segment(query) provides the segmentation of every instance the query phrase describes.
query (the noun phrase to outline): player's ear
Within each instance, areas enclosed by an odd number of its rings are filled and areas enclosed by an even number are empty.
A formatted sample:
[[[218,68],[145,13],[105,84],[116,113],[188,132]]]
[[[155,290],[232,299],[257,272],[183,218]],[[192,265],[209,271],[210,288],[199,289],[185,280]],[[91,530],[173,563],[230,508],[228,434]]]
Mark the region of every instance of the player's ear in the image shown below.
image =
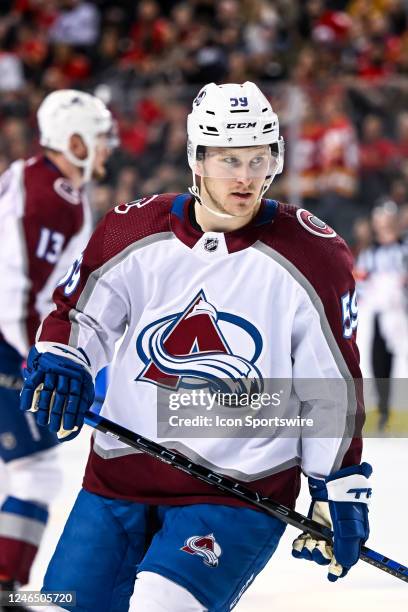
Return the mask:
[[[196,164],[195,169],[195,173],[199,176],[204,176],[204,162],[202,161],[197,161]]]
[[[206,153],[209,149],[209,148],[202,146],[198,146],[197,149],[196,153],[195,160],[194,172],[199,176],[205,176],[205,157]]]
[[[82,138],[79,134],[71,134],[69,142],[69,147],[70,151],[76,158],[81,160],[86,159],[87,155],[87,148]]]

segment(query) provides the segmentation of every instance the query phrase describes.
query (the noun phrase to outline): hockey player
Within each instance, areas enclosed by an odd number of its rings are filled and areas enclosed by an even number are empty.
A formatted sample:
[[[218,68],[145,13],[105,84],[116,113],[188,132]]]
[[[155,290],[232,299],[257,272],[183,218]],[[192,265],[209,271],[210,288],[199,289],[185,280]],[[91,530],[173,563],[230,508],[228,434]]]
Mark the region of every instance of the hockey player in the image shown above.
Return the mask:
[[[358,560],[360,548],[369,534],[367,505],[371,467],[361,461],[361,440],[353,435],[359,409],[353,379],[360,376],[355,338],[356,315],[352,261],[348,248],[332,229],[306,211],[263,198],[274,176],[283,170],[283,145],[277,117],[269,102],[254,83],[218,85],[211,83],[199,91],[188,119],[188,159],[194,175],[190,193],[148,196],[117,207],[101,221],[82,256],[71,268],[55,294],[56,309],[45,319],[29,356],[21,408],[32,411],[37,423],[72,439],[81,429],[85,411],[93,400],[93,376],[112,359],[116,341],[122,337],[101,414],[145,436],[157,440],[157,392],[176,391],[193,384],[213,390],[240,388],[261,392],[268,379],[286,380],[290,392],[283,402],[323,423],[317,439],[302,430],[295,435],[211,437],[211,432],[182,438],[174,430],[159,442],[215,470],[234,477],[279,502],[293,506],[299,490],[301,468],[309,478],[312,499],[311,516],[334,529],[334,549],[304,533],[294,542],[294,555],[328,565],[330,581],[344,576]],[[98,432],[95,436],[81,490],[44,578],[44,589],[76,591],[78,611],[179,611],[230,610],[274,553],[285,524],[177,470]],[[314,378],[328,384],[310,385],[300,382]],[[340,393],[334,393],[330,382],[340,383]],[[236,408],[220,407],[230,415]],[[323,425],[324,418],[337,430]]]
[[[22,385],[22,361],[26,358],[41,319],[51,310],[53,290],[69,264],[83,249],[91,233],[91,214],[82,186],[92,177],[102,177],[110,146],[111,114],[102,102],[90,94],[73,90],[61,90],[48,95],[39,107],[38,118],[42,154],[32,159],[15,161],[0,179],[0,275],[2,279],[0,298],[0,461],[7,477],[5,499],[0,500],[0,589],[11,590],[19,584],[27,583],[30,569],[47,522],[47,508],[59,486],[60,475],[55,456],[56,435],[43,428],[38,428],[33,415],[19,411],[19,395]]]

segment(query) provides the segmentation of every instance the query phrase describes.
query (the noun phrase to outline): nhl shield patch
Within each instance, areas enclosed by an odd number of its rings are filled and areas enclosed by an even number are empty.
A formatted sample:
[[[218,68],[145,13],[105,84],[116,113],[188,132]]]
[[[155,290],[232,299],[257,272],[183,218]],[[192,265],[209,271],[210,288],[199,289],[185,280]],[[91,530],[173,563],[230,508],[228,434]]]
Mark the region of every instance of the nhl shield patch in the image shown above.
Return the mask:
[[[209,252],[214,252],[218,247],[219,243],[219,239],[216,237],[209,237],[211,238],[206,238],[204,242],[204,249]]]

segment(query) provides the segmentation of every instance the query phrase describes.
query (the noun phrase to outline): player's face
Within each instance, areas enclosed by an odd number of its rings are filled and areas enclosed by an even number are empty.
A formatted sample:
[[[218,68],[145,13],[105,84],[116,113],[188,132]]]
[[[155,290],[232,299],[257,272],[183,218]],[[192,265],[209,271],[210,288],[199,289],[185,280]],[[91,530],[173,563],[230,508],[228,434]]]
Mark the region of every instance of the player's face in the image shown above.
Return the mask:
[[[96,180],[100,180],[104,178],[106,174],[106,163],[112,151],[112,148],[109,141],[109,137],[106,135],[99,135],[97,141],[95,148],[94,162],[93,163],[92,178]]]
[[[385,212],[378,212],[373,215],[372,224],[376,240],[381,244],[390,244],[398,240],[399,234],[399,227],[397,215]]]
[[[92,169],[92,178],[96,180],[100,180],[104,178],[106,174],[105,166],[113,148],[112,143],[114,143],[110,134],[100,134],[97,138],[94,147],[94,153]],[[85,160],[88,156],[88,148],[81,136],[77,134],[72,134],[70,141],[70,149],[74,156],[81,160]]]
[[[198,174],[202,177],[200,192],[206,203],[216,209],[238,217],[244,217],[252,214],[259,205],[262,187],[266,177],[270,175],[271,169],[276,163],[270,152],[270,147],[266,146],[227,148],[207,147],[203,161],[197,163]]]

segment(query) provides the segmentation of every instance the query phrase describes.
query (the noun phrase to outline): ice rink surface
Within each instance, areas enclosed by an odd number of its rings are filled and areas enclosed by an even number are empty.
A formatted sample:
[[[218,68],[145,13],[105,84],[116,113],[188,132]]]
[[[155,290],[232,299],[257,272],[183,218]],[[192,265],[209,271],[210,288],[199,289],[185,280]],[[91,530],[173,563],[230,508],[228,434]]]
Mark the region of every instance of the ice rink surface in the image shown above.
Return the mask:
[[[291,543],[298,531],[288,526],[275,555],[234,609],[240,612],[264,612],[273,610],[283,612],[338,612],[357,610],[361,612],[406,612],[408,608],[408,584],[397,579],[361,561],[345,579],[332,584],[327,581],[325,568],[291,557]],[[408,530],[406,525],[408,502],[407,470],[408,462],[408,440],[400,438],[382,438],[365,440],[364,460],[369,461],[374,466],[373,485],[373,498],[370,511],[371,536],[367,545],[377,551],[408,566]],[[78,438],[60,446],[60,458],[64,473],[63,491],[54,504],[43,544],[32,571],[31,581],[27,588],[40,589],[44,572],[80,486],[89,447],[90,430],[87,426]],[[309,505],[309,497],[307,486],[303,486],[297,505],[299,511],[306,513]]]

